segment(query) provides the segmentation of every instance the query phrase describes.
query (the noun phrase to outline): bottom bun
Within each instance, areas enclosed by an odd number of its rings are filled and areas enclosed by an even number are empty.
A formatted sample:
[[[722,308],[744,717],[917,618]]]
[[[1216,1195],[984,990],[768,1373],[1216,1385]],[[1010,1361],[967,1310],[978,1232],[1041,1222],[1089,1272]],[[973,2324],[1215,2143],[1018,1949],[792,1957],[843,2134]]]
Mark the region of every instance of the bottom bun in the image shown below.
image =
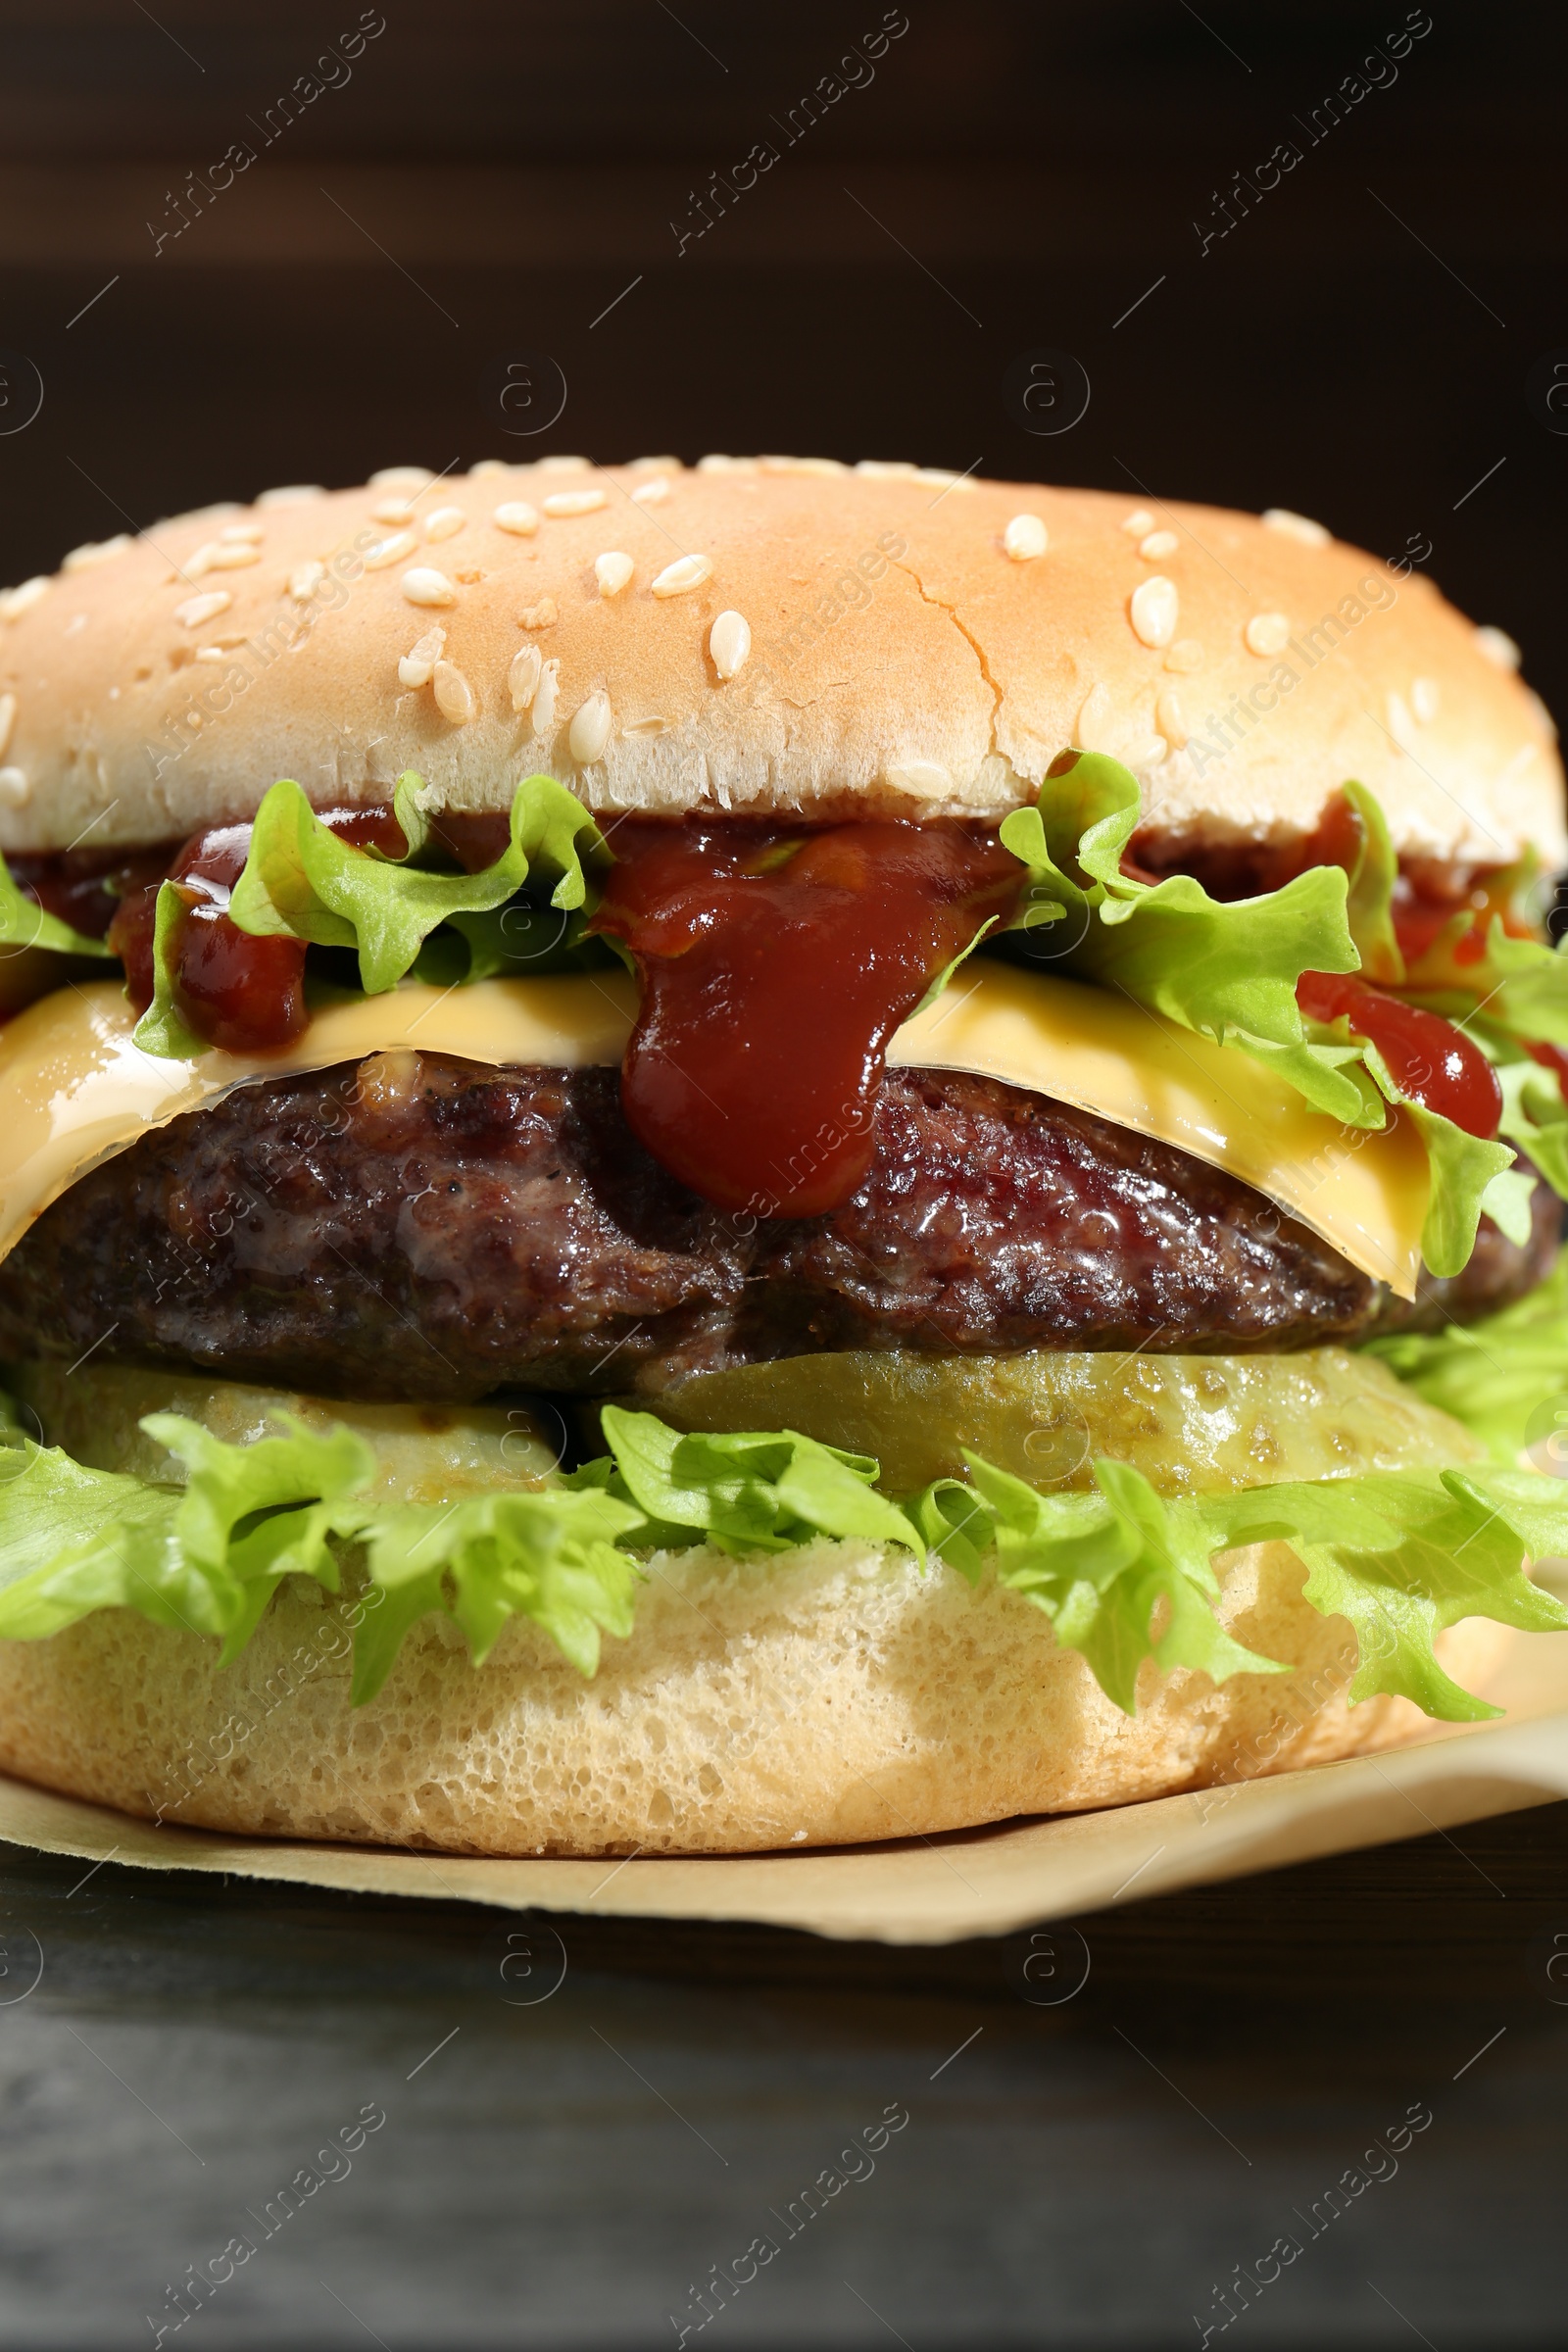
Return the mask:
[[[0,1766],[24,1779],[147,1817],[233,1832],[506,1856],[717,1853],[922,1836],[1005,1818],[1125,1803],[1385,1747],[1427,1727],[1406,1700],[1344,1701],[1357,1652],[1347,1621],[1322,1617],[1300,1598],[1304,1570],[1287,1544],[1268,1542],[1222,1562],[1222,1622],[1250,1647],[1292,1664],[1284,1676],[1243,1675],[1218,1688],[1200,1673],[1141,1668],[1136,1719],[1121,1714],[1029,1602],[938,1566],[924,1576],[906,1552],[825,1539],[782,1557],[735,1560],[706,1547],[655,1555],[631,1639],[607,1642],[598,1677],[586,1683],[535,1628],[514,1620],[477,1670],[450,1620],[416,1623],[380,1695],[359,1710],[349,1708],[349,1632],[343,1607],[301,1579],[282,1589],[238,1663],[220,1672],[217,1642],[108,1610],[41,1642],[0,1642]],[[1446,1670],[1470,1682],[1494,1665],[1509,1636],[1490,1621],[1468,1620],[1439,1640]]]

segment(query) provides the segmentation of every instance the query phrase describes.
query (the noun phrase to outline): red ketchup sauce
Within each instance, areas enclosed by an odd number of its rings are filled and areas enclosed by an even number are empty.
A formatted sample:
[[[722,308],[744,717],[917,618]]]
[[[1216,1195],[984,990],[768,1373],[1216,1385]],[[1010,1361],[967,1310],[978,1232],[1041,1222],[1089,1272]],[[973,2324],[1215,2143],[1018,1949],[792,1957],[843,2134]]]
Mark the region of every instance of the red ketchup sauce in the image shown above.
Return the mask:
[[[643,983],[641,1010],[622,1067],[622,1103],[631,1130],[662,1165],[718,1207],[767,1216],[811,1216],[841,1205],[858,1187],[873,1157],[872,1117],[888,1042],[937,976],[990,917],[1009,914],[1026,877],[1016,860],[978,823],[861,821],[812,828],[747,819],[668,821],[625,818],[611,830],[615,862],[591,928],[624,941]]]
[[[1356,975],[1302,973],[1296,991],[1299,1008],[1310,1017],[1328,1023],[1343,1014],[1353,1032],[1379,1048],[1399,1089],[1425,1108],[1445,1116],[1473,1136],[1487,1140],[1494,1136],[1503,1103],[1495,1073],[1480,1049],[1444,1018],[1365,984]]]
[[[175,1010],[188,1029],[208,1046],[238,1054],[276,1050],[301,1035],[310,1018],[303,988],[307,943],[284,937],[253,936],[240,930],[227,913],[229,899],[250,852],[251,825],[243,822],[205,829],[185,844],[162,877],[177,885],[184,905],[175,930],[172,954]],[[136,1008],[145,1010],[154,995],[154,940],[158,884],[157,880],[123,895],[108,932],[108,944],[125,964],[127,993]],[[402,857],[406,843],[389,808],[318,810],[321,821],[357,846],[375,846]]]

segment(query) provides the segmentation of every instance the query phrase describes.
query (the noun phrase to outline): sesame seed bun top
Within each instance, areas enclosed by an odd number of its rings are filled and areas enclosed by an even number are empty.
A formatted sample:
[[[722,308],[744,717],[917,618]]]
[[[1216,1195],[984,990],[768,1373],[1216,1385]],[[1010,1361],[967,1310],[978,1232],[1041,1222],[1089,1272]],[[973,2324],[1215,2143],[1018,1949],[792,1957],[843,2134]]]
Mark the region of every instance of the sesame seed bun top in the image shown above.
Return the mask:
[[[762,459],[596,468],[571,459],[438,478],[410,466],[339,494],[295,488],[183,516],[69,556],[61,572],[0,596],[0,849],[158,843],[250,811],[277,776],[293,775],[319,806],[386,796],[401,771],[416,767],[452,807],[504,808],[519,775],[549,769],[597,809],[1000,815],[1028,799],[1066,744],[1115,753],[1140,777],[1150,829],[1174,843],[1280,839],[1311,829],[1330,795],[1354,776],[1380,796],[1399,849],[1415,856],[1499,864],[1533,844],[1553,866],[1568,859],[1561,770],[1545,710],[1512,672],[1518,656],[1499,631],[1474,628],[1416,571],[1398,572],[1300,519],[984,481],[906,467]]]

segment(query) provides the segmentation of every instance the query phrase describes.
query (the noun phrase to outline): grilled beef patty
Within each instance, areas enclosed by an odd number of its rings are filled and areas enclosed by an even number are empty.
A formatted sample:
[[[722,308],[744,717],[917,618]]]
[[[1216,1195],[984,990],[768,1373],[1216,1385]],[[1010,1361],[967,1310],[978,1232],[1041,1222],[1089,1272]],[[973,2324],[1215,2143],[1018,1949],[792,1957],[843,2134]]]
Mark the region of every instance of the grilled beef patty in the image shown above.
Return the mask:
[[[875,1108],[875,1158],[863,1187],[842,1210],[799,1222],[726,1216],[682,1187],[636,1143],[622,1117],[614,1069],[491,1069],[403,1053],[243,1089],[146,1136],[71,1187],[0,1265],[0,1353],[127,1357],[367,1398],[472,1399],[503,1384],[590,1392],[656,1390],[676,1375],[830,1348],[996,1352],[1034,1348],[1234,1351],[1355,1338],[1380,1311],[1376,1285],[1254,1190],[1180,1151],[1035,1094],[965,1073],[890,1071]],[[1461,1289],[1446,1285],[1422,1318],[1478,1313],[1533,1287],[1549,1265],[1557,1205],[1541,1186],[1534,1242],[1520,1250],[1492,1230]]]

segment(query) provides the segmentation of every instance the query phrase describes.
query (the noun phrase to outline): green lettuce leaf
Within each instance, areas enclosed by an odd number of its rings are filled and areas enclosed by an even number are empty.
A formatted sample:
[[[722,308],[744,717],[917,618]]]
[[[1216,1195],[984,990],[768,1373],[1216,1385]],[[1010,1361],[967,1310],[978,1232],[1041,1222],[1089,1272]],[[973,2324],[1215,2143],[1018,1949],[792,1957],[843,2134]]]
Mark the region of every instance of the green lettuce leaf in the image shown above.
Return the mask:
[[[1368,789],[1352,779],[1343,786],[1343,795],[1357,822],[1359,848],[1348,877],[1347,915],[1351,936],[1361,959],[1360,970],[1369,981],[1380,986],[1402,986],[1406,977],[1405,962],[1397,944],[1394,921],[1394,894],[1398,875],[1397,859],[1380,804]]]
[[[1529,1180],[1513,1177],[1514,1152],[1506,1142],[1480,1140],[1443,1116],[1403,1096],[1390,1084],[1390,1100],[1400,1102],[1415,1125],[1427,1150],[1432,1188],[1422,1234],[1422,1254],[1432,1273],[1442,1278],[1461,1273],[1473,1251],[1479,1220],[1485,1210],[1511,1224],[1516,1239],[1529,1231]],[[1369,1063],[1376,1050],[1368,1048]]]
[[[620,962],[606,940],[587,934],[588,912],[584,909],[564,910],[515,898],[497,907],[476,912],[459,912],[426,938],[412,968],[415,979],[438,986],[468,985],[494,977],[527,978],[616,967]]]
[[[105,941],[78,932],[61,918],[47,912],[20,889],[0,857],[0,948],[19,950],[37,948],[58,953],[111,959],[114,954]]]
[[[105,1606],[129,1606],[160,1624],[221,1637],[224,1664],[243,1646],[282,1575],[302,1572],[335,1592],[339,1567],[325,1536],[355,1521],[349,1497],[373,1473],[373,1458],[365,1443],[340,1427],[324,1437],[290,1421],[284,1434],[245,1447],[223,1445],[195,1423],[168,1413],[148,1417],[144,1425],[185,1464],[188,1482],[182,1494],[119,1474],[82,1468],[66,1454],[14,1437],[0,1460],[0,1638],[34,1639]]]
[[[1360,840],[1353,866],[1314,865],[1278,891],[1239,902],[1217,903],[1191,877],[1176,875],[1154,884],[1121,874],[1121,860],[1141,818],[1139,789],[1132,775],[1106,755],[1083,754],[1053,768],[1035,808],[1015,811],[1002,823],[1001,841],[1028,867],[1031,879],[1013,928],[1029,936],[1028,958],[1050,957],[1052,933],[1061,923],[1060,968],[1114,988],[1180,1024],[1241,1049],[1296,1088],[1313,1108],[1360,1130],[1387,1124],[1386,1101],[1407,1110],[1426,1148],[1432,1182],[1422,1253],[1439,1276],[1457,1274],[1470,1259],[1480,1215],[1498,1212],[1519,1231],[1525,1189],[1505,1181],[1515,1155],[1507,1143],[1478,1140],[1403,1094],[1378,1052],[1340,1019],[1329,1025],[1307,1021],[1296,1003],[1296,986],[1303,971],[1365,972],[1386,986],[1402,982],[1405,971],[1394,932],[1393,904],[1397,865],[1381,808],[1372,794],[1353,781],[1344,789]],[[1503,959],[1524,948],[1531,972],[1548,950],[1501,939]]]
[[[1433,1650],[1434,1635],[1465,1616],[1483,1615],[1529,1630],[1568,1630],[1568,1609],[1525,1577],[1525,1561],[1568,1549],[1568,1487],[1531,1473],[1390,1472],[1164,1502],[1130,1465],[1096,1461],[1097,1494],[1042,1494],[971,1454],[971,1486],[950,1478],[927,1490],[912,1509],[934,1552],[977,1582],[994,1544],[998,1583],[1020,1592],[1051,1617],[1058,1642],[1082,1650],[1107,1696],[1131,1714],[1138,1667],[1152,1654],[1165,1672],[1184,1665],[1222,1681],[1237,1673],[1284,1670],[1232,1641],[1211,1613],[1219,1589],[1210,1561],[1219,1552],[1271,1539],[1288,1542],[1308,1571],[1302,1596],[1321,1614],[1346,1616],[1357,1635],[1358,1665],[1348,1692],[1352,1703],[1383,1691],[1403,1695],[1442,1720],[1481,1720],[1500,1711],[1464,1691],[1444,1673]],[[1168,1604],[1163,1632],[1154,1640],[1151,1625],[1159,1602]]]
[[[1559,1075],[1526,1057],[1505,1062],[1496,1069],[1504,1103],[1498,1133],[1524,1152],[1561,1200],[1568,1200],[1568,1104],[1564,1101]]]
[[[338,1563],[328,1538],[352,1530],[356,1515],[348,1501],[374,1472],[374,1459],[368,1443],[339,1424],[319,1433],[287,1413],[277,1416],[284,1433],[241,1446],[220,1441],[198,1423],[173,1413],[146,1415],[140,1426],[182,1463],[187,1480],[174,1526],[183,1558],[216,1588],[225,1576],[240,1585],[239,1604],[225,1634],[221,1664],[229,1664],[244,1646],[278,1584],[291,1572],[309,1576],[330,1592],[339,1590]]]
[[[1233,1641],[1212,1613],[1220,1592],[1201,1534],[1178,1506],[1167,1505],[1139,1472],[1127,1465],[1098,1459],[1093,1467],[1099,1494],[1044,1494],[966,1451],[974,1490],[956,1480],[941,1481],[918,1499],[912,1515],[943,1557],[976,1582],[984,1569],[981,1531],[995,1547],[997,1582],[1046,1613],[1060,1644],[1081,1651],[1108,1698],[1132,1715],[1137,1672],[1145,1657],[1153,1655],[1162,1670],[1200,1668],[1218,1683],[1237,1673],[1287,1670]],[[1167,1603],[1167,1623],[1156,1641],[1150,1629],[1157,1605]]]
[[[1473,955],[1475,915],[1462,908],[1408,974],[1406,992],[1418,1003],[1463,1023],[1483,1008],[1488,1022],[1506,1036],[1568,1048],[1568,936],[1554,948],[1537,939],[1509,936],[1496,906],[1515,906],[1514,882],[1524,869],[1511,869],[1509,874],[1495,877],[1489,889],[1494,908],[1485,932],[1482,955]],[[1462,942],[1470,960],[1460,962],[1457,952]]]
[[[608,855],[594,818],[564,787],[546,775],[533,775],[518,784],[512,806],[509,846],[490,866],[473,875],[440,869],[432,860],[423,781],[410,771],[398,781],[394,808],[410,847],[402,860],[350,845],[317,817],[299,784],[283,779],[270,788],[258,809],[247,862],[231,897],[228,912],[240,928],[256,935],[283,935],[357,952],[362,985],[371,995],[391,988],[410,971],[429,934],[458,916],[493,913],[520,891],[535,867],[555,879],[549,904],[567,912],[582,908],[588,896],[584,858],[593,862]]]
[[[1364,1343],[1364,1351],[1379,1356],[1422,1397],[1458,1419],[1481,1440],[1496,1462],[1513,1467],[1528,1446],[1558,1441],[1562,1473],[1568,1477],[1568,1251],[1561,1251],[1547,1280],[1522,1300],[1470,1326],[1448,1325],[1439,1334],[1395,1333]]]
[[[386,1506],[361,1522],[371,1583],[386,1603],[366,1615],[357,1639],[351,1699],[361,1704],[380,1688],[408,1625],[432,1610],[450,1613],[464,1630],[475,1665],[484,1662],[508,1618],[523,1615],[537,1624],[586,1678],[598,1671],[601,1631],[629,1636],[641,1571],[617,1540],[643,1530],[642,1510],[607,1493],[589,1488],[577,1491],[503,1492],[472,1496],[457,1504]]]
[[[1309,1571],[1302,1594],[1321,1614],[1346,1616],[1357,1636],[1358,1664],[1348,1691],[1351,1704],[1382,1692],[1404,1696],[1441,1721],[1474,1721],[1503,1712],[1464,1691],[1441,1669],[1432,1646],[1435,1634],[1467,1616],[1482,1615],[1524,1630],[1546,1631],[1568,1628],[1568,1609],[1524,1575],[1527,1559],[1553,1555],[1568,1544],[1568,1487],[1531,1473],[1492,1473],[1483,1478],[1457,1471],[1369,1474],[1350,1480],[1252,1490],[1182,1504],[1218,1547],[1282,1538]]]
[[[205,1043],[184,1025],[177,1008],[175,987],[174,931],[191,901],[188,894],[167,879],[159,887],[155,909],[154,998],[133,1031],[133,1043],[148,1054],[170,1058],[190,1058],[206,1051]]]
[[[653,1415],[606,1405],[600,1416],[614,1466],[613,1486],[633,1498],[663,1544],[709,1541],[725,1551],[779,1551],[821,1535],[899,1543],[924,1557],[925,1542],[910,1518],[873,1486],[880,1468],[873,1458],[844,1451],[796,1433],[677,1434]]]
[[[1052,934],[1060,929],[1059,969],[1119,989],[1134,1001],[1218,1042],[1257,1040],[1278,1047],[1300,1048],[1307,1037],[1294,992],[1302,970],[1350,972],[1359,960],[1347,922],[1348,876],[1336,865],[1311,868],[1275,893],[1236,903],[1215,902],[1194,878],[1176,874],[1154,884],[1122,875],[1120,862],[1141,816],[1139,787],[1130,772],[1106,755],[1084,753],[1049,774],[1037,806],[1012,812],[1002,824],[1001,840],[1031,874],[1013,928],[1029,940],[1030,957],[1052,956]],[[1066,911],[1042,920],[1057,905]]]
[[[352,1699],[360,1704],[379,1690],[411,1626],[429,1613],[452,1618],[480,1665],[513,1616],[534,1622],[585,1677],[598,1670],[603,1635],[628,1636],[643,1573],[636,1554],[706,1542],[729,1553],[776,1554],[823,1536],[896,1544],[1018,1593],[1048,1618],[1059,1642],[1080,1651],[1112,1702],[1131,1714],[1142,1661],[1228,1678],[1285,1669],[1237,1642],[1217,1621],[1217,1553],[1267,1538],[1288,1541],[1304,1564],[1309,1604],[1351,1621],[1361,1652],[1351,1698],[1395,1690],[1446,1720],[1472,1720],[1495,1711],[1459,1690],[1437,1666],[1433,1637],[1459,1617],[1479,1613],[1536,1631],[1568,1627],[1568,1611],[1525,1578],[1526,1559],[1568,1550],[1568,1486],[1532,1473],[1390,1473],[1167,1501],[1130,1465],[1098,1460],[1095,1493],[1044,1493],[972,1454],[968,1481],[942,1479],[905,1508],[876,1489],[877,1462],[788,1432],[680,1435],[649,1414],[603,1407],[609,1453],[556,1484],[415,1504],[365,1500],[376,1462],[365,1440],[340,1425],[317,1430],[281,1413],[276,1436],[233,1446],[178,1414],[150,1414],[140,1425],[173,1459],[184,1486],[161,1487],[81,1465],[0,1423],[0,1639],[42,1639],[101,1608],[129,1607],[162,1626],[217,1638],[222,1666],[241,1652],[281,1581],[297,1574],[343,1597],[355,1636]]]

